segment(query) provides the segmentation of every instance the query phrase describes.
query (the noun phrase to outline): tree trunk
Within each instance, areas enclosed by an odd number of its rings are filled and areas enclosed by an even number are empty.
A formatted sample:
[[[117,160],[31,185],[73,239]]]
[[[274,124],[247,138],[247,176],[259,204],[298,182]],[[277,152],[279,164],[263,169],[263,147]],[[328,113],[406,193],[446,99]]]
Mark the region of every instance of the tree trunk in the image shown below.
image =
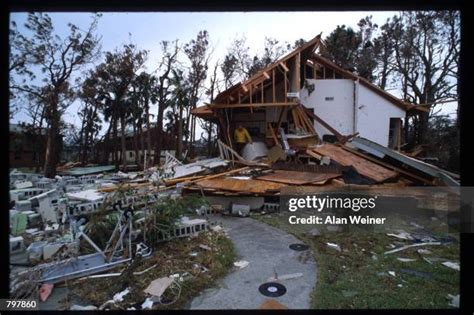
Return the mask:
[[[80,152],[81,156],[80,161],[83,166],[85,163],[85,156],[86,156],[85,152],[86,148],[86,144],[84,142],[85,136],[86,122],[88,118],[87,111],[87,103],[86,105],[81,125],[80,138],[79,136]]]
[[[126,134],[125,136],[126,129],[125,131],[126,126],[125,119],[125,115],[122,115],[121,118],[121,158],[122,166],[125,171],[127,163],[126,154]]]
[[[144,170],[144,166],[146,165],[144,154],[145,150],[145,139],[143,129],[143,123],[140,119],[139,127],[140,141],[140,151],[141,155],[140,160],[140,165]],[[147,154],[148,156],[148,153]]]
[[[177,138],[178,136],[177,143],[177,149],[176,156],[179,160],[181,158],[183,149],[183,116],[183,106],[181,102],[180,101],[179,108],[179,117],[177,123],[178,123],[178,127]]]
[[[156,134],[155,146],[154,159],[154,164],[159,166],[160,162],[160,161],[162,146],[163,140],[162,142],[163,132],[163,126],[164,106],[165,108],[164,102],[160,101],[158,107],[157,125],[155,134]]]
[[[208,135],[207,148],[208,154],[206,154],[210,157],[212,154],[212,123],[210,120],[208,123]]]
[[[111,120],[107,131],[104,138],[103,143],[103,156],[102,160],[104,164],[109,164],[110,162],[109,158],[110,156],[110,134],[112,130],[113,125]]]
[[[56,174],[56,169],[58,162],[58,155],[59,151],[57,138],[59,133],[59,127],[60,119],[59,114],[57,111],[57,101],[50,105],[51,109],[50,121],[51,119],[50,127],[48,132],[46,150],[45,157],[44,172],[44,176],[50,178],[54,178]]]
[[[138,137],[136,131],[137,130],[136,125],[137,125],[135,119],[133,122],[133,136],[132,141],[133,139],[133,145],[135,153],[135,163],[138,167],[139,165],[139,158],[138,141]]]
[[[150,160],[151,148],[152,144],[151,143],[151,134],[150,119],[149,110],[148,99],[147,102],[145,105],[146,125],[146,130],[147,144],[147,148],[146,146],[147,153],[146,157],[147,161],[143,163],[148,167],[149,167],[149,165],[148,161]],[[143,145],[143,150],[145,149]]]
[[[119,168],[118,151],[118,120],[116,116],[114,120],[113,135],[113,161],[117,169]]]

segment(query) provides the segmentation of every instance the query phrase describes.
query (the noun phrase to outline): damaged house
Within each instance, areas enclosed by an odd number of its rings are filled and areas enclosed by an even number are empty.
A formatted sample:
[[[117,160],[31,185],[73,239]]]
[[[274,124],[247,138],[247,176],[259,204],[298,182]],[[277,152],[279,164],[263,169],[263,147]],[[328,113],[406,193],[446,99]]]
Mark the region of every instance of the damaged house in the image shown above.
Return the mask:
[[[308,42],[257,73],[244,82],[239,83],[224,91],[216,97],[214,103],[196,108],[191,112],[198,117],[217,123],[220,127],[221,140],[232,146],[232,134],[238,124],[242,124],[256,141],[261,141],[270,146],[276,142],[279,135],[279,128],[283,128],[291,144],[317,144],[324,140],[335,136],[339,139],[342,135],[358,135],[386,147],[399,149],[402,143],[402,135],[403,121],[406,117],[424,109],[402,101],[363,78],[341,68],[334,63],[316,53],[322,42],[319,35]]]

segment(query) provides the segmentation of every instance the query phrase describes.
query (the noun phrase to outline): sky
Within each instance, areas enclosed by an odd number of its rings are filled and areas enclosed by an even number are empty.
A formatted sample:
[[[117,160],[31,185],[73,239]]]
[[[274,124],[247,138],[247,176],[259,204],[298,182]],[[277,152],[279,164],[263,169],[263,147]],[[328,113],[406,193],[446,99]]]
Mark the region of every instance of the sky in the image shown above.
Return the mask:
[[[222,61],[231,42],[237,37],[246,36],[251,55],[262,52],[265,37],[277,38],[282,43],[286,41],[292,44],[299,38],[309,40],[322,32],[322,39],[335,29],[337,25],[345,25],[357,29],[358,20],[372,14],[374,24],[383,25],[387,19],[399,13],[395,11],[353,11],[349,12],[339,11],[335,12],[213,12],[209,13],[201,12],[172,12],[114,13],[108,12],[103,14],[98,23],[97,34],[102,37],[101,44],[103,52],[112,51],[124,44],[133,43],[140,49],[148,50],[148,58],[145,65],[147,71],[153,71],[157,69],[161,59],[161,49],[159,43],[164,40],[171,41],[178,39],[180,44],[184,44],[195,38],[200,29],[209,31],[210,46],[213,51],[210,68],[217,61]],[[87,28],[91,21],[92,13],[49,13],[52,19],[53,25],[58,35],[62,37],[67,36],[68,32],[67,24],[72,23],[83,29]],[[64,117],[65,121],[80,126],[80,120],[76,113],[81,105],[76,101],[68,109]],[[12,13],[10,19],[16,22],[20,31],[24,30],[23,25],[27,17],[27,13]],[[28,116],[23,112],[19,112],[11,122],[28,121]],[[454,106],[445,110],[449,113],[455,110]],[[183,62],[187,58],[182,54],[180,58]],[[396,96],[397,91],[390,91]],[[95,64],[99,64],[102,60],[98,60]],[[201,132],[195,133],[199,136]],[[151,109],[156,112],[156,108]]]

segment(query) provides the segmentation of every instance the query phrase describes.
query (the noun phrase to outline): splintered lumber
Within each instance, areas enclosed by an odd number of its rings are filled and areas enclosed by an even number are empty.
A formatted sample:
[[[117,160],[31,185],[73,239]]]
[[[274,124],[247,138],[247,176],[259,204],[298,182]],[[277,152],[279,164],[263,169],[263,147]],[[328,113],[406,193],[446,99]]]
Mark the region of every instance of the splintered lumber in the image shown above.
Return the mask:
[[[301,128],[301,126],[298,119],[295,108],[293,108],[291,112],[293,119],[294,124],[296,128]]]
[[[269,123],[268,126],[270,133],[274,141],[277,146],[281,147],[281,144],[280,144],[273,128],[271,123]]]
[[[204,178],[206,176],[202,175],[200,176],[182,177],[180,178],[164,180],[165,185],[173,185],[182,182],[198,179]]]
[[[332,144],[326,144],[312,149],[312,150],[321,155],[325,155],[330,157],[334,161],[344,166],[352,166],[356,169],[358,173],[371,179],[377,182],[382,182],[397,176],[397,173],[387,168],[381,166],[366,159],[343,149],[342,148]]]
[[[219,177],[233,174],[241,172],[249,169],[249,167],[243,167],[241,168],[235,169],[228,171],[216,174],[205,176],[202,178],[192,180],[183,182],[182,183],[186,185],[195,183],[202,180],[207,180],[214,179]],[[175,187],[173,186],[169,186],[167,187],[161,188],[156,191],[164,191]]]
[[[275,170],[274,173],[258,177],[257,179],[266,181],[282,183],[287,184],[300,185],[313,183],[317,183],[321,184],[325,182],[330,179],[335,178],[340,176],[340,174],[334,173],[323,173],[305,172],[293,171],[279,170]]]
[[[305,111],[300,107],[302,106],[298,106],[294,108],[296,112],[296,113],[299,117],[300,121],[303,126],[305,126],[306,131],[310,133],[316,134],[315,128],[314,127]]]
[[[150,186],[153,184],[149,183],[142,183],[136,184],[132,183],[128,183],[126,184],[118,185],[111,187],[105,187],[97,189],[97,191],[102,192],[113,192],[119,189],[137,189]]]
[[[318,154],[310,149],[307,149],[305,153],[312,157],[320,161],[321,164],[328,165],[330,164],[331,160],[328,156],[322,156]]]
[[[433,185],[433,181],[431,181],[416,175],[403,169],[399,168],[396,167],[381,161],[371,157],[363,153],[353,149],[346,146],[341,146],[344,150],[348,151],[364,158],[375,163],[397,172],[405,175],[409,177],[417,180],[429,185]]]
[[[216,178],[212,179],[205,179],[198,182],[195,184],[203,188],[214,188],[220,190],[243,193],[263,194],[269,191],[278,191],[286,185],[280,183],[276,183],[253,179],[244,179],[246,180],[231,178]]]

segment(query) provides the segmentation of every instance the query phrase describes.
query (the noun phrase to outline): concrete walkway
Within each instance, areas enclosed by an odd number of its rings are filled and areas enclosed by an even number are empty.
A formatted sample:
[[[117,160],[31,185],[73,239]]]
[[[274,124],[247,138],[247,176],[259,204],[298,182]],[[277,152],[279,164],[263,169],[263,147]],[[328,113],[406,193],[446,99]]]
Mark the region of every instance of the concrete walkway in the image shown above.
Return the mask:
[[[242,269],[236,269],[218,282],[217,287],[205,291],[191,302],[190,309],[258,309],[263,302],[268,299],[274,299],[292,309],[310,309],[310,295],[316,283],[317,269],[312,254],[309,250],[300,252],[289,249],[289,245],[295,243],[302,243],[297,238],[285,232],[250,218],[226,217],[212,217],[211,220],[221,221],[235,247],[238,259],[248,261],[249,265]],[[297,273],[302,273],[304,277],[278,281],[286,287],[287,291],[283,296],[273,298],[262,295],[258,289],[260,285],[266,282],[268,278],[273,277],[275,270],[279,276]]]

